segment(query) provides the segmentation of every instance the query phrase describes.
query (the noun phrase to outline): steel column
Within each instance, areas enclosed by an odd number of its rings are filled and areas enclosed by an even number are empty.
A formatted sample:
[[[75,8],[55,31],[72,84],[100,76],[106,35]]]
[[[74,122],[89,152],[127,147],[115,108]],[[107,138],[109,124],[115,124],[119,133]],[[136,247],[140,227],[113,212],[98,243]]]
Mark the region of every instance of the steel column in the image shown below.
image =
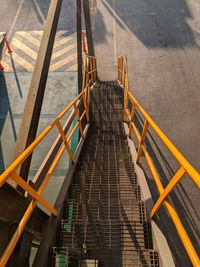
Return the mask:
[[[62,3],[62,0],[51,0],[51,1],[46,21],[40,47],[38,54],[36,63],[32,78],[30,87],[20,127],[16,144],[13,158],[15,159],[32,143],[36,136],[40,115],[43,100],[49,68],[54,42],[58,21]],[[27,159],[22,165],[19,171],[20,176],[25,180],[27,180],[31,162],[32,154]]]
[[[82,89],[82,55],[82,17],[81,19],[82,11],[82,0],[76,0],[76,7],[77,25],[77,50],[78,68],[78,93],[81,93]]]
[[[85,22],[86,33],[88,49],[88,54],[91,56],[95,56],[94,48],[93,43],[92,33],[91,22],[90,15],[89,0],[83,0],[83,7]]]

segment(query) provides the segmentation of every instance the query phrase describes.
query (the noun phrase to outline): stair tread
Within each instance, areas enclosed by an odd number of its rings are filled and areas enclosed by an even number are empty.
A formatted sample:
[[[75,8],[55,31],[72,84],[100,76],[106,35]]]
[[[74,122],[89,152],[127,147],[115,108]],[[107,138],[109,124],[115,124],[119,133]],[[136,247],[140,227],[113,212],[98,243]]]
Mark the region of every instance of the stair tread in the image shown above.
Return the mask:
[[[158,253],[153,249],[150,223],[147,218],[145,204],[141,199],[141,191],[137,179],[134,168],[126,134],[123,125],[123,91],[116,81],[98,82],[95,87],[91,89],[90,112],[90,125],[70,188],[68,196],[64,204],[63,211],[63,216],[58,229],[57,243],[58,247],[52,248],[51,256],[52,266],[54,266],[59,254],[68,255],[69,258],[74,259],[75,255],[81,258],[81,254],[89,259],[97,259],[99,262],[99,267],[127,267],[138,266],[159,267]],[[85,248],[86,252],[82,252]]]

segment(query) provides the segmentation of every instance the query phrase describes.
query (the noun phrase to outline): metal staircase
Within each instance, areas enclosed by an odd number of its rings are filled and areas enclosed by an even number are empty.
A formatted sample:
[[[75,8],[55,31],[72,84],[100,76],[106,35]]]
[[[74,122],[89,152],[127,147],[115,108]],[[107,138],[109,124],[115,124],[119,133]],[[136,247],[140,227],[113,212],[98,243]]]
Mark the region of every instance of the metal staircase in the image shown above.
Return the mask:
[[[124,130],[123,121],[123,91],[121,87],[114,82],[98,82],[92,90],[91,88],[90,111],[91,123],[81,154],[76,171],[74,175],[64,207],[64,213],[57,232],[57,247],[52,248],[51,253],[49,266],[100,266],[108,267],[113,266],[117,267],[140,266],[159,266],[158,255],[153,249],[151,231],[151,227],[146,214],[145,205],[141,198],[140,189],[134,169],[126,135]]]
[[[180,152],[139,103],[130,90],[129,86],[127,56],[121,56],[118,60],[118,82],[97,82],[97,65],[96,58],[92,56],[86,56],[84,62],[83,84],[81,93],[70,103],[10,165],[0,176],[0,187],[5,189],[6,183],[10,179],[25,192],[26,205],[21,212],[15,224],[15,229],[9,236],[3,231],[7,238],[2,244],[0,266],[13,266],[12,261],[17,266],[27,266],[28,257],[24,257],[24,264],[17,263],[16,259],[22,260],[23,256],[36,245],[37,251],[33,264],[34,267],[52,266],[57,267],[71,267],[144,266],[175,266],[167,241],[168,235],[167,231],[161,234],[153,219],[163,205],[175,227],[174,234],[178,236],[188,256],[189,263],[184,259],[182,265],[200,267],[200,262],[195,243],[188,234],[178,213],[178,209],[169,197],[186,173],[200,189],[200,174]],[[171,153],[178,163],[179,167],[167,185],[164,186],[147,143],[150,129]],[[27,183],[17,171],[41,143],[47,141],[46,137],[51,135],[55,129],[59,134],[42,162],[35,176]],[[70,161],[63,184],[57,197],[56,201],[53,205],[44,199],[43,194],[64,152],[68,154]],[[149,191],[147,199],[145,193],[145,185],[141,181],[143,175],[139,166],[141,155],[143,155],[148,167],[159,195],[155,197],[156,201],[148,206],[148,217],[146,213],[145,202],[152,197]],[[80,138],[75,148],[71,150],[71,140],[78,129],[80,133]],[[152,232],[155,239],[155,246],[158,252],[153,249]],[[4,213],[10,214],[10,204],[8,213],[5,204],[3,208]],[[39,203],[47,210],[48,214],[41,210]],[[138,181],[142,184],[143,200],[141,196],[141,190]],[[34,216],[39,209],[41,217]],[[177,251],[181,245],[175,244]],[[165,214],[162,219],[168,218]],[[31,238],[28,234],[31,229]],[[134,144],[138,148],[136,152]],[[169,236],[174,240],[174,236]],[[161,223],[158,216],[157,220]]]

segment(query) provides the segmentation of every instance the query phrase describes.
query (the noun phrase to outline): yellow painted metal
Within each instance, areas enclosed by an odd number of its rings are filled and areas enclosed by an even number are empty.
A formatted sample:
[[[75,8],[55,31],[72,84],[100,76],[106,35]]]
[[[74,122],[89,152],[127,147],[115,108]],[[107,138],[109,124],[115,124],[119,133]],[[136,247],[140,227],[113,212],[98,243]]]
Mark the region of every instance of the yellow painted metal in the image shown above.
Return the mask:
[[[170,193],[181,179],[185,173],[185,171],[183,167],[180,167],[179,169],[174,176],[158,199],[153,208],[150,215],[152,218],[162,204],[165,199]]]
[[[184,247],[193,265],[194,266],[199,267],[200,265],[200,260],[198,255],[186,231],[175,209],[167,198],[164,200],[164,204],[167,209],[174,224]],[[144,146],[142,146],[143,150],[145,156],[151,172],[153,176],[159,192],[161,194],[165,191],[163,187],[159,176],[151,158],[149,154]]]
[[[17,182],[18,185],[20,186],[32,196],[33,198],[23,216],[16,230],[3,254],[0,259],[0,266],[4,267],[8,261],[19,239],[25,228],[27,223],[37,204],[38,201],[54,215],[57,216],[57,211],[45,200],[41,196],[47,185],[57,165],[65,150],[66,149],[72,161],[75,163],[74,157],[68,144],[79,125],[83,130],[81,122],[85,115],[89,122],[89,116],[88,109],[89,111],[90,93],[90,83],[91,81],[89,77],[88,70],[90,69],[93,74],[93,79],[91,84],[93,84],[97,81],[97,77],[96,60],[94,57],[86,56],[85,63],[87,65],[84,69],[86,70],[84,79],[83,88],[82,92],[78,96],[58,115],[57,119],[52,122],[35,140],[0,176],[0,187],[10,178]],[[58,129],[64,143],[61,147],[59,151],[56,155],[53,162],[50,167],[47,174],[43,180],[37,192],[29,185],[16,173],[18,168],[27,158],[56,125]],[[67,138],[66,137],[61,125],[60,121],[64,116],[72,107],[74,107],[76,115],[78,114],[78,121],[72,130]],[[84,106],[84,110],[80,117],[78,113],[76,103],[79,101],[83,101]],[[89,64],[90,59],[93,63]],[[74,110],[73,110],[71,114],[74,114]],[[71,124],[67,125],[70,126]]]
[[[130,119],[130,120],[129,135],[128,133],[129,137],[131,136],[132,124],[132,122],[134,119],[135,112],[136,108],[136,104],[134,103],[133,102],[132,107]]]
[[[140,159],[142,151],[142,146],[145,140],[147,133],[149,124],[147,120],[145,120],[142,133],[141,139],[139,144],[138,153],[136,161],[138,163]]]
[[[32,152],[34,149],[44,138],[51,130],[54,127],[51,125],[49,125],[27,149],[11,164],[0,176],[0,187],[6,182],[9,177],[10,173],[14,172],[22,163]]]
[[[87,114],[86,110],[85,110],[80,117],[80,121],[82,121],[83,118],[86,114],[87,116]]]
[[[65,108],[67,109],[65,109],[58,115],[57,119],[60,119],[58,120],[62,119],[62,118],[70,109],[74,104],[75,103],[81,98],[82,98],[82,96],[84,93],[85,88],[70,104]]]
[[[155,214],[161,205],[164,204],[167,209],[176,228],[179,236],[193,265],[194,266],[200,266],[200,260],[198,255],[194,247],[191,242],[187,233],[175,209],[169,201],[168,196],[174,188],[180,181],[182,177],[186,172],[200,189],[200,175],[197,171],[188,161],[181,153],[172,143],[169,139],[161,130],[142,107],[138,102],[130,91],[128,85],[128,90],[127,87],[128,73],[127,58],[122,55],[123,61],[119,57],[118,62],[118,78],[120,83],[124,89],[124,111],[127,115],[130,121],[129,136],[131,135],[131,129],[133,129],[139,142],[139,147],[137,161],[138,163],[140,156],[142,150],[144,154],[150,170],[154,179],[156,185],[160,194],[160,196],[157,201],[151,212],[151,217]],[[157,171],[151,158],[143,142],[147,132],[148,124],[152,128],[172,154],[180,164],[181,166],[177,172],[169,183],[165,189],[164,189]],[[133,121],[132,111],[130,115],[130,112],[128,108],[128,103],[129,99],[141,113],[144,116],[146,125],[144,125],[142,136],[140,135],[139,131]],[[124,84],[122,83],[120,73],[121,69],[125,78]],[[123,62],[123,66],[121,66],[121,62]]]
[[[69,142],[71,139],[73,135],[79,126],[79,122],[77,122],[72,130],[67,138],[67,142]]]
[[[88,123],[89,121],[89,111],[87,106],[86,97],[86,92],[84,92],[83,97],[83,102],[85,110],[84,112],[86,113],[86,117]]]
[[[75,163],[75,160],[72,152],[70,148],[66,137],[61,125],[59,120],[56,120],[56,125],[63,141],[65,145],[65,147],[73,163]]]
[[[11,173],[11,175],[10,177],[21,187],[27,192],[36,200],[39,202],[54,215],[57,216],[57,212],[46,200],[41,197],[40,196],[32,187],[28,184],[16,173]]]
[[[77,107],[75,102],[74,104],[74,108],[77,120],[78,120],[79,124],[80,131],[81,135],[82,138],[83,135],[83,130],[82,123],[80,119],[78,108]]]
[[[169,139],[163,132],[156,124],[147,113],[141,106],[138,102],[133,96],[130,92],[128,94],[132,100],[136,103],[138,108],[149,123],[156,133],[160,138],[166,146],[174,156],[180,164],[182,166],[183,166],[186,171],[191,177],[198,187],[200,188],[200,175],[195,169],[181,153],[172,143]]]

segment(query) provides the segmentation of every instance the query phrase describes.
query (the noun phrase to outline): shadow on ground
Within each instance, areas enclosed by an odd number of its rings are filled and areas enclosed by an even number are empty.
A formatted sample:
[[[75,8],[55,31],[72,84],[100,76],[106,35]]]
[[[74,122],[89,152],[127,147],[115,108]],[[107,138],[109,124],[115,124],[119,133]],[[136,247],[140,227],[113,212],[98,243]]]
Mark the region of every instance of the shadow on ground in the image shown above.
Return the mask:
[[[185,0],[179,0],[175,1],[171,0],[167,1],[163,0],[158,0],[148,1],[144,0],[140,1],[134,0],[135,1],[126,0],[122,1],[116,0],[102,0],[102,2],[112,16],[114,16],[117,24],[126,31],[125,26],[147,47],[176,47],[193,46],[197,46],[195,39],[194,33],[190,26],[187,22],[188,19],[192,19],[191,13],[187,3]],[[105,32],[99,32],[103,41]]]
[[[193,244],[197,252],[200,245],[200,231],[199,227],[200,223],[200,218],[198,212],[192,202],[190,197],[184,187],[182,180],[170,195],[170,199],[172,202]],[[154,218],[154,219],[158,226],[164,234],[167,239],[168,243],[170,247],[175,260],[176,266],[192,266],[185,250],[178,235],[174,225],[165,208],[161,207]],[[163,147],[158,144],[158,138],[154,136],[156,135],[149,132],[145,144],[150,155],[155,165],[162,183],[165,188],[169,182],[176,172],[175,163],[172,167],[171,161],[169,162],[163,152]],[[154,203],[155,203],[159,196],[159,194],[154,181],[151,174],[146,166],[146,161],[142,157],[140,166],[143,170],[145,174],[150,190],[152,194]],[[143,120],[138,112],[134,119],[135,123],[139,130],[141,134],[142,132]],[[134,136],[134,142],[137,148],[138,146],[138,142]],[[191,180],[191,178],[185,175],[184,179]]]

